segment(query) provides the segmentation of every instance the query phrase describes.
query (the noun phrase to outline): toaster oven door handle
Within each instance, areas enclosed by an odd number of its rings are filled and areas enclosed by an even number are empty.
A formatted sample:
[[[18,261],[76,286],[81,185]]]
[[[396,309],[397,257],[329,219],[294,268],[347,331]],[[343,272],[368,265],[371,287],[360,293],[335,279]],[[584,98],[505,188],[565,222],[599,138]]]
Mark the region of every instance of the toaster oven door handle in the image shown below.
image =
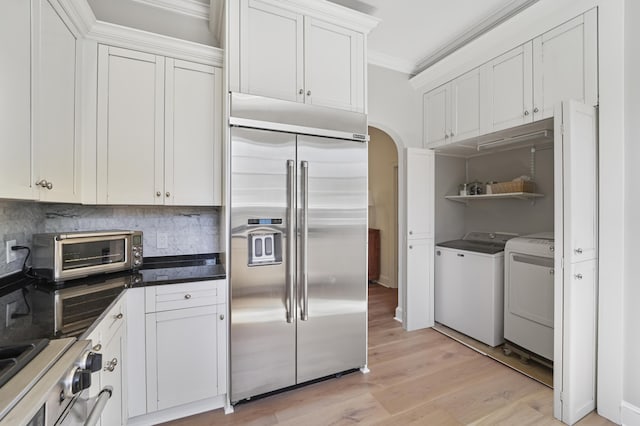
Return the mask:
[[[87,418],[84,424],[86,426],[92,426],[96,425],[101,416],[108,401],[111,397],[114,389],[110,386],[105,386],[98,395],[97,400],[93,408]]]

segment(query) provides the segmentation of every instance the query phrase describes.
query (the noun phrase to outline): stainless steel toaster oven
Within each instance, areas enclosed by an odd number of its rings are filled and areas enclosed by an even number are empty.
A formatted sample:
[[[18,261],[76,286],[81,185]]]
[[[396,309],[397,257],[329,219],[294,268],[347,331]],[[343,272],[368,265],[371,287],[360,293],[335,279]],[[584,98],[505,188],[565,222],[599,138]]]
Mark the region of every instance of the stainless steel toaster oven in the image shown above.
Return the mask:
[[[33,239],[33,272],[38,275],[51,281],[63,281],[102,273],[136,269],[142,266],[143,258],[143,237],[141,231],[135,231],[113,230],[113,231],[52,233],[34,234]]]

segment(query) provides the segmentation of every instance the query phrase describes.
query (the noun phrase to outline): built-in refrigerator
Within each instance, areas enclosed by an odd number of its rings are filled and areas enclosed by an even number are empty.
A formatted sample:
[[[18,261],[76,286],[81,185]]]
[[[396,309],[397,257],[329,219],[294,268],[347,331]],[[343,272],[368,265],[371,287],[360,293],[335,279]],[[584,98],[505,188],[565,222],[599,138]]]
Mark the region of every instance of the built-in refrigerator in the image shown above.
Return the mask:
[[[366,367],[367,311],[367,158],[366,115],[233,93],[231,97],[230,231],[231,335],[231,402],[237,401],[352,369]]]

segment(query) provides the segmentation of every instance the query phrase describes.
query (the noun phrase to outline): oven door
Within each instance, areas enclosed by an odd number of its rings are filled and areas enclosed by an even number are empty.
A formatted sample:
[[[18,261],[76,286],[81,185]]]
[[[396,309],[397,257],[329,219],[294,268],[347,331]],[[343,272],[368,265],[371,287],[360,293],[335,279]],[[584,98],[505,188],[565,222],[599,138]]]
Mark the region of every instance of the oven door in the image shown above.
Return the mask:
[[[100,273],[131,269],[131,258],[132,234],[118,234],[116,235],[108,235],[62,238],[55,241],[55,262],[54,281],[59,281],[82,277]]]

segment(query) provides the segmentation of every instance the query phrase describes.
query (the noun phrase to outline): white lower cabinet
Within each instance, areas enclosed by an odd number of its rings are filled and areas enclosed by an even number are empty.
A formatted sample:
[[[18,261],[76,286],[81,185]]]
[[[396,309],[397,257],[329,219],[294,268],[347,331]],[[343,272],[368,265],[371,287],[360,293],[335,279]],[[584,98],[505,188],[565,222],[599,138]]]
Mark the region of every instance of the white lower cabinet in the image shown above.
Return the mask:
[[[205,281],[147,287],[130,290],[129,305],[131,320],[128,324],[128,363],[132,366],[128,375],[129,408],[129,424],[141,424],[158,423],[222,407],[226,405],[227,373],[227,327],[226,280]]]
[[[126,293],[120,299],[106,314],[100,322],[86,338],[92,339],[93,351],[102,354],[102,370],[92,375],[92,385],[90,389],[90,398],[96,398],[101,390],[111,386],[112,394],[102,413],[99,424],[103,426],[112,426],[126,424],[127,400],[125,379],[127,375],[124,371],[126,364],[125,356],[126,346],[126,318],[125,313]]]

